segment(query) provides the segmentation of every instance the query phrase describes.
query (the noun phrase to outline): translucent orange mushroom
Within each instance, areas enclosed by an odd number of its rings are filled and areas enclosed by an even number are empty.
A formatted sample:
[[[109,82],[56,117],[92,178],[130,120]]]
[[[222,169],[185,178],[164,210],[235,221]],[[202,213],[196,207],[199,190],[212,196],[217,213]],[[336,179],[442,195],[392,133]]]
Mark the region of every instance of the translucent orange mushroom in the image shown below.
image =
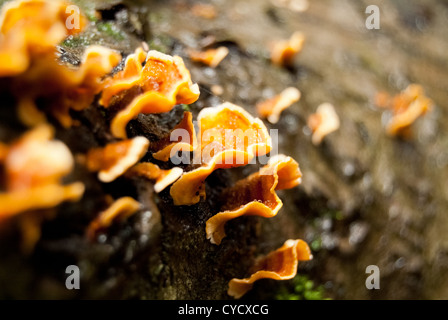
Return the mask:
[[[214,49],[210,49],[203,51],[198,51],[190,50],[189,53],[190,59],[195,62],[199,62],[204,64],[213,68],[216,68],[224,58],[228,55],[229,51],[230,50],[226,47],[222,46],[221,47]]]
[[[189,71],[186,68],[182,59],[178,56],[170,56],[153,50],[148,52],[146,59],[145,66],[141,69],[137,66],[140,63],[141,53],[128,60],[128,65],[120,76],[115,81],[111,81],[104,89],[102,99],[99,101],[106,107],[110,106],[112,96],[122,94],[132,101],[113,118],[111,125],[111,131],[114,136],[120,138],[126,138],[126,127],[129,121],[135,118],[141,113],[161,113],[170,111],[177,104],[189,104],[195,102],[199,96],[199,89],[198,85],[192,83]]]
[[[89,225],[86,232],[88,239],[93,240],[99,230],[107,228],[112,225],[113,221],[117,219],[125,220],[136,212],[141,209],[141,204],[137,201],[130,197],[122,197],[113,202],[108,208],[100,213]]]
[[[399,94],[392,98],[385,93],[378,94],[376,98],[376,102],[379,107],[391,109],[393,114],[393,115],[386,127],[387,134],[391,136],[396,136],[409,137],[410,133],[410,126],[420,117],[427,113],[431,108],[433,104],[432,100],[425,96],[422,86],[415,84],[411,84]]]
[[[87,24],[87,19],[81,14],[77,15],[77,19],[78,25],[73,24],[73,28],[67,28],[67,21],[71,20],[71,16],[73,13],[70,9],[70,3],[63,1],[39,0],[16,0],[4,4],[0,13],[0,76],[14,76],[23,72],[28,68],[33,58],[40,55],[55,52],[55,46],[66,37],[81,32]]]
[[[27,132],[17,141],[8,148],[4,157],[4,166],[7,193],[0,193],[0,219],[33,209],[40,209],[53,207],[66,200],[78,200],[83,193],[84,189],[83,183],[76,183],[66,186],[60,186],[60,180],[72,171],[74,163],[72,155],[65,144],[56,140],[52,140],[54,133],[52,126],[44,125]]]
[[[324,103],[319,105],[315,113],[309,116],[307,124],[312,131],[312,142],[314,145],[318,145],[321,143],[325,136],[339,129],[340,125],[340,121],[338,116],[334,109],[333,105],[329,103]]]
[[[152,163],[139,163],[129,169],[126,173],[127,176],[139,176],[144,177],[150,180],[155,180],[154,188],[155,192],[159,193],[178,179],[182,175],[183,171],[181,168],[177,167],[167,170],[160,169],[160,167]]]
[[[146,153],[150,142],[144,137],[134,137],[136,138],[121,141],[109,144],[102,148],[95,148],[90,150],[87,154],[86,163],[87,167],[90,171],[97,172],[98,170],[98,179],[103,182],[111,182],[126,172],[130,168],[136,164]]]
[[[43,209],[53,208],[66,201],[78,201],[84,193],[85,188],[83,184],[79,182],[64,186],[56,184],[50,184],[37,187],[22,191],[15,191],[4,193],[0,193],[0,222],[6,219],[28,211]]]
[[[85,109],[90,106],[94,99],[95,95],[99,93],[102,89],[104,84],[102,78],[109,73],[119,62],[121,58],[120,54],[110,49],[99,46],[89,46],[84,53],[81,62],[80,67],[76,69],[70,69],[53,62],[47,61],[40,61],[41,70],[33,70],[41,75],[40,79],[41,83],[37,84],[25,74],[21,80],[26,82],[30,85],[29,96],[21,101],[29,102],[31,96],[35,99],[42,96],[46,97],[51,96],[51,102],[49,108],[50,113],[65,127],[70,127],[73,122],[69,112],[70,109],[80,111]],[[30,111],[29,104],[19,102],[19,114],[23,122],[27,124],[33,124],[33,120],[26,116],[28,114],[33,115],[33,111]],[[24,106],[25,110],[20,111]]]
[[[294,60],[295,56],[301,52],[305,41],[305,37],[303,33],[299,32],[295,32],[288,40],[284,40],[278,41],[272,46],[271,53],[271,61],[275,64],[281,66],[285,66],[289,67],[293,65]]]
[[[36,216],[36,210],[53,208],[66,201],[78,201],[84,193],[84,186],[80,181],[66,185],[61,185],[60,180],[72,171],[74,162],[71,154],[66,145],[59,141],[53,139],[54,133],[53,128],[47,125],[43,125],[27,132],[19,139],[6,149],[3,161],[3,168],[6,181],[6,192],[0,194],[0,222],[19,215],[20,220],[23,227],[24,247],[28,252],[39,238],[40,230],[38,226],[43,219],[42,215]]]
[[[272,98],[262,102],[258,103],[256,106],[258,114],[261,118],[266,118],[269,122],[274,124],[278,122],[282,112],[300,99],[301,95],[300,91],[293,87],[289,87],[283,91],[278,95]]]
[[[65,127],[71,126],[73,122],[69,114],[69,109],[82,110],[88,107],[93,102],[94,96],[102,90],[103,86],[102,78],[112,71],[113,67],[122,59],[119,53],[109,49],[98,46],[87,47],[79,68],[72,68],[60,64],[55,58],[57,51],[56,47],[65,37],[82,31],[86,24],[86,18],[73,8],[77,8],[64,1],[37,0],[11,1],[5,5],[0,15],[0,77],[14,77],[11,82],[11,90],[18,100],[18,114],[20,119],[24,124],[32,127],[46,121],[46,114],[42,111],[47,111]],[[46,101],[46,110],[39,110],[34,102],[39,99]],[[72,15],[76,15],[79,25],[72,24]]]
[[[5,166],[7,185],[7,189],[11,191],[25,190],[40,186],[44,184],[57,184],[61,178],[71,172],[74,163],[72,155],[66,145],[60,141],[52,140],[54,133],[53,128],[48,125],[44,125],[25,133],[21,138],[10,146],[8,153],[5,159]]]
[[[46,117],[43,112],[37,109],[34,101],[40,98],[45,98],[48,100],[47,107],[48,111],[65,127],[71,126],[73,122],[69,112],[70,109],[80,111],[90,106],[96,94],[100,92],[103,87],[103,83],[102,78],[111,71],[116,64],[120,61],[120,55],[115,51],[99,46],[90,46],[85,50],[80,67],[75,69],[60,65],[55,61],[53,56],[41,57],[37,63],[28,71],[16,78],[21,87],[25,87],[27,94],[25,95],[21,92],[15,92],[18,99],[18,110],[19,116],[23,123],[30,126],[36,125],[44,121]]]
[[[255,281],[262,279],[287,280],[294,278],[297,273],[298,261],[307,261],[313,258],[311,251],[307,243],[302,240],[292,240],[290,239],[285,242],[283,246],[264,257],[258,260],[252,269],[252,275],[248,278],[240,279],[234,278],[229,283],[228,294],[237,299],[241,298],[245,294],[252,288]]]
[[[158,141],[150,143],[150,150],[158,150],[153,153],[153,157],[157,160],[162,161],[168,161],[171,157],[179,152],[192,152],[197,146],[197,139],[195,130],[192,119],[192,112],[184,112],[182,120],[173,128],[170,133]]]
[[[141,48],[137,48],[135,53],[128,55],[125,61],[125,63],[122,71],[117,72],[113,77],[107,80],[101,95],[100,104],[107,107],[112,103],[111,99],[116,96],[123,91],[128,90],[138,85],[140,80],[143,67],[143,63],[146,59],[147,53]]]
[[[255,156],[260,156],[269,153],[272,147],[271,139],[265,126],[260,119],[254,118],[241,107],[229,103],[225,103],[217,107],[202,109],[197,118],[199,127],[199,145],[195,153],[195,161],[201,164],[200,167],[185,173],[172,186],[170,192],[175,205],[192,205],[199,202],[200,198],[205,196],[204,180],[215,170],[222,168],[229,168],[247,165]]]
[[[290,157],[282,155],[278,155],[269,160],[267,165],[257,172],[244,179],[239,181],[233,186],[223,191],[222,198],[227,200],[221,212],[208,219],[206,223],[206,234],[211,243],[219,245],[225,236],[225,225],[229,220],[244,216],[259,216],[267,218],[275,216],[282,206],[282,200],[276,195],[276,190],[287,189],[292,188],[300,184],[302,175],[297,162]]]

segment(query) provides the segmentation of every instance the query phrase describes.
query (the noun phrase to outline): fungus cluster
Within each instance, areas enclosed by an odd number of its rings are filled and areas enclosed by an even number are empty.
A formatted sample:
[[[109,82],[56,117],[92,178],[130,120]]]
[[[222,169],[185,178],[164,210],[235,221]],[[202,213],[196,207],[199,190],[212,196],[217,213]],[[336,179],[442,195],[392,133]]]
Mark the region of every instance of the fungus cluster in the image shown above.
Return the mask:
[[[102,78],[112,71],[113,67],[117,65],[121,58],[120,54],[110,49],[99,46],[92,46],[86,49],[79,68],[72,68],[60,64],[56,58],[58,52],[56,46],[68,36],[81,32],[86,27],[86,18],[80,14],[79,25],[68,29],[66,22],[70,16],[67,12],[68,3],[61,1],[31,0],[10,1],[4,5],[0,13],[0,76],[11,78],[9,89],[15,96],[17,100],[17,111],[20,119],[25,125],[32,126],[45,122],[48,114],[57,119],[62,126],[70,127],[73,123],[69,113],[71,109],[80,111],[90,106],[94,98],[103,88]],[[43,111],[36,101],[44,101]]]
[[[181,58],[139,48],[127,57],[122,70],[110,75],[121,59],[121,55],[107,48],[92,45],[86,49],[81,64],[77,67],[62,64],[56,60],[57,44],[67,36],[82,31],[87,22],[83,16],[77,30],[68,29],[66,24],[68,3],[62,1],[42,0],[19,0],[6,4],[0,14],[0,77],[10,79],[8,88],[16,95],[18,115],[24,124],[35,127],[11,144],[0,143],[0,167],[6,190],[0,194],[0,222],[18,216],[22,218],[26,248],[31,249],[39,238],[41,215],[65,201],[78,201],[84,193],[84,185],[80,182],[62,184],[61,180],[72,172],[74,164],[73,156],[67,146],[54,138],[54,128],[48,123],[55,119],[66,129],[77,124],[69,110],[80,111],[90,107],[97,96],[99,104],[92,107],[109,109],[113,116],[109,124],[113,138],[104,145],[93,148],[79,156],[80,162],[103,183],[110,183],[121,177],[126,178],[137,177],[154,181],[154,191],[160,192],[172,184],[170,194],[175,205],[193,205],[205,197],[205,180],[214,170],[232,168],[248,165],[258,156],[268,155],[272,148],[272,142],[266,127],[260,119],[253,117],[242,108],[228,102],[216,107],[202,109],[197,118],[199,131],[196,135],[191,112],[185,112],[181,121],[165,136],[156,141],[140,136],[127,138],[127,123],[141,114],[170,112],[178,104],[191,104],[199,98],[199,87],[193,81]],[[215,244],[220,244],[225,235],[224,226],[227,221],[243,215],[275,216],[283,205],[275,190],[291,188],[300,184],[301,173],[297,162],[286,156],[280,155],[274,157],[258,172],[238,182],[233,186],[223,191],[222,196],[226,201],[218,213],[207,221],[204,235]],[[241,297],[260,278],[289,279],[295,274],[298,261],[312,258],[308,247],[302,240],[288,240],[283,247],[258,261],[249,279],[232,279],[229,285],[229,295]],[[115,200],[111,198],[108,206],[87,226],[86,237],[93,241],[99,231],[108,227],[117,219],[125,219],[142,208],[141,203],[130,197],[122,197]],[[187,172],[180,168],[162,169],[157,164],[141,161],[149,152],[155,160],[166,162],[178,151],[192,153],[195,166]],[[288,89],[269,107],[259,107],[274,123],[282,110],[301,96],[299,92]],[[295,35],[280,58],[281,63],[288,63],[303,41],[301,35]],[[203,62],[215,67],[227,52],[205,53]]]

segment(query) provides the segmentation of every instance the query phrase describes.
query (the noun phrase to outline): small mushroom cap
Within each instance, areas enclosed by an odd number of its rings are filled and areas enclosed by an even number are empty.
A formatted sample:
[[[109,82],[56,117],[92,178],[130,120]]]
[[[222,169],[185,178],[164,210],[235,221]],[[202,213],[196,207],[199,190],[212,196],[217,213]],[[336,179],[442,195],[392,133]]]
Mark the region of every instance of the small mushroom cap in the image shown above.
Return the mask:
[[[253,268],[253,273],[249,278],[241,279],[234,278],[229,283],[228,294],[236,299],[240,298],[252,288],[254,282],[261,279],[287,280],[296,277],[297,271],[298,261],[307,261],[312,259],[311,251],[307,243],[302,240],[290,240],[292,239],[286,241],[282,247],[270,253],[258,261]]]
[[[135,137],[135,138],[108,144],[107,147],[91,149],[87,154],[87,168],[91,171],[99,171],[98,176],[99,180],[103,182],[111,182],[126,172],[131,167],[137,163],[146,153],[150,142],[144,137]]]
[[[386,130],[388,135],[394,136],[399,135],[407,129],[413,123],[421,116],[425,114],[430,109],[432,102],[430,99],[424,99],[422,98],[412,102],[409,106],[407,110],[398,114],[393,117],[387,126]]]
[[[226,201],[222,208],[223,210],[206,221],[206,234],[211,243],[219,245],[225,236],[225,224],[230,220],[244,215],[249,216],[259,216],[267,218],[274,217],[278,212],[282,206],[282,202],[275,192],[276,190],[292,188],[300,184],[302,175],[297,162],[290,157],[282,155],[278,155],[270,160],[267,165],[255,173],[244,179],[239,181],[233,186],[223,191],[222,198]]]
[[[335,110],[333,105],[329,103],[322,103],[317,109],[316,113],[311,115],[308,119],[308,125],[313,133],[312,138],[312,142],[314,145],[318,145],[321,143],[325,136],[339,129],[340,125],[340,121],[338,116]]]
[[[138,91],[143,93],[136,95],[130,103],[113,118],[111,125],[111,131],[113,135],[119,138],[126,138],[126,125],[140,113],[161,113],[170,111],[176,104],[190,104],[194,102],[198,99],[200,93],[198,85],[192,83],[190,74],[183,62],[182,58],[175,56],[173,57],[153,50],[148,52],[145,65],[141,70],[139,76],[132,76],[124,80],[118,79],[110,84],[105,90],[103,94],[102,103],[108,106],[112,96],[126,90],[131,94],[135,95],[132,90],[127,90],[134,87],[139,87]],[[133,59],[139,61],[138,57]]]
[[[54,135],[54,129],[48,125],[43,125],[27,132],[16,142],[11,145],[5,158],[4,162],[7,180],[7,187],[9,191],[19,191],[41,186],[45,184],[57,184],[61,178],[71,172],[74,164],[72,154],[66,145],[60,141],[55,140],[51,140]]]
[[[56,184],[50,184],[32,188],[27,190],[18,191],[14,191],[6,193],[0,193],[0,222],[5,219],[27,211],[53,208],[66,201],[78,201],[82,196],[85,189],[84,184],[79,182],[63,186]]]
[[[64,143],[53,139],[54,129],[48,125],[41,125],[32,130],[26,132],[16,141],[9,146],[2,145],[0,156],[6,180],[6,192],[0,193],[0,223],[16,216],[17,220],[22,229],[23,249],[29,252],[40,237],[40,223],[50,211],[38,211],[36,210],[50,209],[66,201],[78,201],[84,193],[84,185],[78,182],[64,186],[60,184],[60,180],[66,175],[72,171],[74,161],[69,149]]]
[[[252,117],[249,113],[239,106],[227,102],[215,107],[202,109],[198,116],[198,121],[200,133],[200,148],[202,152],[202,163],[207,164],[213,162],[220,168],[230,168],[245,165],[256,155],[264,155],[270,152],[272,147],[272,142],[266,127],[260,119]],[[245,157],[237,157],[243,155]]]
[[[147,53],[143,49],[139,47],[134,53],[127,56],[124,67],[122,71],[116,73],[113,77],[108,79],[104,87],[99,103],[105,107],[109,107],[112,98],[116,95],[123,91],[130,89],[138,84],[140,80],[141,75],[143,68],[143,63],[146,59]]]
[[[190,59],[195,62],[199,62],[204,64],[212,68],[216,68],[224,58],[228,55],[229,51],[230,50],[226,47],[222,46],[221,47],[210,49],[203,51],[198,51],[190,50],[189,53]]]
[[[393,98],[392,106],[393,110],[393,116],[386,127],[387,134],[391,136],[398,136],[407,137],[411,125],[420,117],[427,113],[431,108],[433,104],[432,100],[425,96],[423,88],[419,85],[411,84],[401,93]]]
[[[176,125],[170,133],[156,142],[151,142],[150,147],[151,150],[156,150],[158,151],[153,153],[153,157],[157,160],[166,162],[180,151],[185,152],[191,152],[195,150],[197,146],[197,139],[195,130],[192,118],[192,112],[184,112],[182,120]]]
[[[173,183],[182,175],[183,171],[181,168],[177,167],[167,170],[160,169],[159,166],[152,163],[139,163],[127,171],[126,175],[131,176],[135,175],[144,177],[150,180],[155,180],[154,190],[158,193],[164,190],[165,188]]]
[[[301,32],[294,32],[289,40],[284,40],[276,42],[273,46],[271,52],[271,61],[276,65],[289,67],[293,65],[295,56],[301,52],[305,41],[305,35]]]
[[[116,65],[120,62],[121,56],[118,52],[101,46],[94,45],[86,48],[81,61],[80,67],[76,69],[72,69],[52,63],[47,71],[50,72],[53,78],[50,82],[54,84],[55,91],[61,91],[67,94],[59,99],[60,103],[52,106],[51,112],[65,128],[70,127],[73,123],[69,113],[70,109],[81,111],[90,106],[94,99],[95,95],[99,93],[104,87],[103,77],[111,72]],[[45,94],[45,88],[40,89]],[[70,99],[70,103],[66,102]]]
[[[199,138],[199,147],[197,148],[202,166],[189,172],[183,174],[180,179],[175,182],[171,188],[170,193],[173,199],[175,205],[191,205],[200,201],[200,198],[205,196],[204,180],[215,170],[222,168],[229,168],[247,165],[257,155],[264,155],[270,151],[272,147],[271,139],[265,126],[260,119],[254,118],[241,107],[229,103],[225,103],[217,107],[202,109],[198,116],[198,122],[200,131]]]
[[[261,118],[266,118],[269,122],[274,124],[278,122],[280,118],[282,112],[300,99],[301,95],[300,91],[293,87],[289,87],[282,92],[278,95],[272,98],[262,102],[258,103],[256,107],[258,114]]]
[[[141,204],[137,201],[130,197],[122,197],[113,202],[108,208],[100,213],[97,218],[90,223],[88,227],[86,232],[87,236],[90,240],[93,240],[98,231],[102,229],[108,228],[112,224],[115,219],[119,218],[125,220],[136,212],[141,209]]]

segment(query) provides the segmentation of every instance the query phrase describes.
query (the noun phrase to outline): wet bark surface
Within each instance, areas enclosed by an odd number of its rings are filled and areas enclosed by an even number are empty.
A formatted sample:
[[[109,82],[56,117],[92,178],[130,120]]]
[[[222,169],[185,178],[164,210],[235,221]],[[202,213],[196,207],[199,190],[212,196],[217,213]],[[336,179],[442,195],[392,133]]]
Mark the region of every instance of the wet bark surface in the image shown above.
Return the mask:
[[[68,180],[85,182],[87,188],[82,201],[57,207],[54,218],[42,224],[42,235],[33,253],[25,255],[20,252],[20,233],[14,220],[1,227],[0,298],[227,299],[227,286],[229,279],[246,277],[256,257],[280,247],[286,239],[305,239],[312,247],[314,260],[299,264],[299,271],[325,287],[327,296],[337,299],[385,299],[448,298],[448,202],[448,141],[447,137],[448,65],[448,3],[444,1],[339,1],[331,0],[313,1],[306,12],[299,13],[275,6],[268,1],[211,1],[218,13],[215,19],[200,18],[191,12],[194,1],[77,1],[84,11],[101,10],[102,16],[82,37],[70,39],[63,44],[62,62],[76,64],[85,45],[98,43],[121,51],[124,56],[132,52],[143,40],[153,49],[183,57],[194,81],[201,86],[201,99],[188,107],[195,117],[202,108],[215,106],[225,101],[238,104],[255,116],[255,103],[279,93],[288,86],[298,87],[302,94],[300,101],[284,112],[276,125],[266,124],[269,129],[278,129],[278,152],[291,156],[299,162],[303,177],[302,185],[278,193],[284,205],[275,218],[241,217],[226,224],[227,236],[220,246],[212,245],[205,237],[205,221],[218,211],[221,190],[258,169],[256,165],[214,172],[206,181],[207,198],[194,206],[174,206],[168,189],[157,195],[147,180],[121,178],[110,184],[103,184],[79,164]],[[413,125],[411,140],[403,140],[386,136],[384,125],[390,115],[374,106],[375,94],[381,90],[395,95],[411,83],[420,83],[435,104],[433,110]],[[57,138],[65,142],[75,155],[113,141],[106,124],[112,115],[95,104],[86,111],[71,114],[81,124],[69,130],[57,126]],[[105,195],[132,196],[143,204],[143,209],[125,222],[118,222],[91,242],[85,237],[85,228],[105,206]],[[154,142],[180,122],[185,106],[179,106],[164,115],[141,115],[128,125],[129,136],[143,135]],[[341,128],[328,136],[320,146],[313,146],[306,120],[322,102],[332,103],[341,119]],[[303,51],[289,70],[275,66],[269,62],[269,42],[290,37],[294,31],[303,31],[307,37]],[[5,90],[1,90],[0,141],[11,141],[25,130],[16,119],[13,100]],[[231,52],[216,69],[193,63],[188,59],[187,50],[226,45]],[[244,299],[272,299],[288,281],[260,280]],[[381,30],[366,30],[365,7],[375,3],[381,8]],[[81,268],[81,290],[65,289],[65,268],[72,263]],[[381,272],[381,290],[366,290],[367,265],[377,265]],[[220,97],[210,93],[213,85],[222,85],[223,93]],[[173,164],[157,162],[149,154],[142,160],[154,162],[168,169]],[[94,27],[106,23],[108,27]]]

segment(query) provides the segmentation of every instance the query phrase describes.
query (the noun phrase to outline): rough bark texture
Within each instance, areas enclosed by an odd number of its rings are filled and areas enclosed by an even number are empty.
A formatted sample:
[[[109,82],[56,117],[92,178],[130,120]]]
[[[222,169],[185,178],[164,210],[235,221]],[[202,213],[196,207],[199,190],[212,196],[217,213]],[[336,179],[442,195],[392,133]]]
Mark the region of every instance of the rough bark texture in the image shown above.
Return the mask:
[[[50,298],[227,299],[227,283],[232,277],[245,277],[255,258],[276,248],[289,238],[302,238],[312,245],[314,260],[300,265],[298,270],[325,287],[328,296],[337,299],[389,299],[448,298],[448,187],[448,149],[447,128],[448,74],[447,1],[378,1],[332,0],[312,1],[308,12],[298,13],[276,7],[266,0],[212,1],[219,15],[213,20],[196,17],[189,11],[194,1],[77,1],[85,11],[100,9],[108,23],[115,28],[98,30],[94,24],[82,39],[72,39],[64,44],[63,61],[76,64],[86,43],[100,43],[130,54],[143,39],[151,48],[184,57],[193,79],[201,85],[200,100],[189,107],[195,117],[202,108],[228,101],[241,105],[254,115],[257,102],[294,85],[302,91],[302,99],[283,113],[280,122],[268,127],[279,130],[278,151],[291,156],[299,162],[303,175],[302,186],[278,193],[285,204],[276,218],[243,217],[229,222],[226,227],[227,235],[220,246],[212,245],[205,237],[205,221],[215,213],[219,203],[220,190],[256,170],[256,166],[216,171],[207,180],[207,199],[193,206],[174,206],[168,190],[155,195],[151,183],[142,179],[121,179],[104,185],[79,165],[69,180],[83,180],[88,188],[81,202],[59,206],[55,218],[43,224],[41,238],[32,254],[24,255],[19,251],[20,235],[13,221],[1,227],[0,298]],[[413,139],[406,141],[386,136],[384,126],[387,114],[374,107],[373,100],[378,91],[399,92],[410,83],[420,83],[435,103],[434,109],[413,126]],[[57,127],[57,136],[76,154],[113,140],[106,124],[111,115],[94,104],[87,110],[72,115],[82,124],[69,130]],[[115,224],[94,242],[87,241],[84,234],[86,226],[103,208],[106,193],[116,197],[130,195],[141,201],[145,208],[125,222]],[[293,69],[288,70],[271,65],[268,58],[268,43],[288,36],[298,29],[308,36],[304,48]],[[341,119],[341,129],[327,137],[321,146],[313,146],[305,120],[323,102],[333,103]],[[167,132],[182,118],[183,106],[178,106],[172,112],[162,115],[141,115],[130,123],[127,131],[131,136],[143,135],[153,140]],[[214,46],[225,45],[231,52],[216,69],[190,63],[185,49],[203,47],[211,38]],[[10,141],[24,131],[15,116],[14,102],[1,85],[0,141]],[[274,298],[277,290],[288,282],[261,280],[245,298]],[[81,290],[65,289],[65,267],[71,264],[79,265],[82,273]],[[365,29],[365,7],[375,3],[381,7],[381,30]],[[369,291],[365,288],[366,266],[374,264],[381,269],[381,289]],[[211,85],[223,86],[223,95],[219,97],[210,94]],[[154,161],[149,154],[143,159]],[[171,165],[155,162],[166,168]]]

